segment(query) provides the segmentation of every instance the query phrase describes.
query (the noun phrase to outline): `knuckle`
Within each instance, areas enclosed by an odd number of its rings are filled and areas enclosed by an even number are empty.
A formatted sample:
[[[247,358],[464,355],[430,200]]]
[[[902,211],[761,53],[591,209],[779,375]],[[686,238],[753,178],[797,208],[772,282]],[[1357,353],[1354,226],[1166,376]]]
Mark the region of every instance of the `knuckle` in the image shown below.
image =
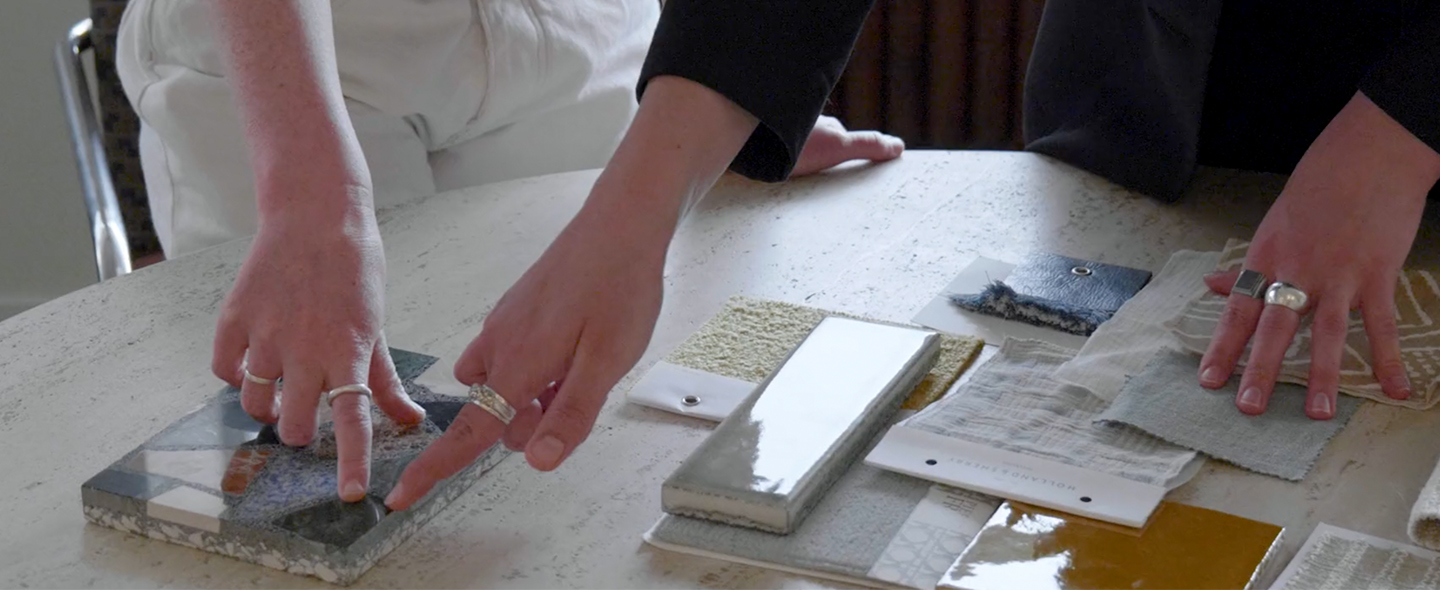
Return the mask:
[[[582,436],[587,433],[594,418],[594,414],[584,409],[571,405],[553,406],[550,411],[555,421],[561,428],[571,431],[577,436]]]
[[[1375,369],[1375,373],[1380,376],[1402,376],[1406,374],[1406,368],[1402,361],[1397,357],[1393,357],[1377,362]]]
[[[1348,318],[1344,313],[1316,315],[1311,327],[1312,333],[1315,338],[1336,339],[1342,339],[1346,336],[1348,329]]]
[[[1231,304],[1226,306],[1218,320],[1219,326],[1222,330],[1229,331],[1242,332],[1251,328],[1252,324],[1252,320],[1250,315],[1238,305]]]

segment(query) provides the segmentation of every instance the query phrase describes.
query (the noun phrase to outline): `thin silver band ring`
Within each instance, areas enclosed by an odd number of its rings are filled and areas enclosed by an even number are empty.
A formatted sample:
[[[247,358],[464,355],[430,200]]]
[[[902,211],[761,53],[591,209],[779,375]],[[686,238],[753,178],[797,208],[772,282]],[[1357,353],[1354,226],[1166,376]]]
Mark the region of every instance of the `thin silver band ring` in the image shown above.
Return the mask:
[[[327,405],[333,405],[334,400],[340,396],[348,394],[356,394],[361,395],[367,398],[373,398],[373,392],[366,384],[351,384],[332,389],[325,392],[325,398]]]

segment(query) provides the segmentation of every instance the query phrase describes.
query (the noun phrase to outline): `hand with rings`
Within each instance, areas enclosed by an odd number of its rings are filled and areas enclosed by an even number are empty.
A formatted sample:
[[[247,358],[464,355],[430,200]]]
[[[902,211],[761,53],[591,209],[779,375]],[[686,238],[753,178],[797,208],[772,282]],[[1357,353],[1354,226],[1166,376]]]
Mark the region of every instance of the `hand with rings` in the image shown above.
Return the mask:
[[[1369,342],[1375,376],[1387,396],[1403,400],[1412,393],[1401,357],[1393,295],[1398,275],[1413,243],[1430,188],[1440,179],[1440,157],[1359,93],[1312,144],[1256,232],[1242,270],[1214,274],[1205,278],[1212,291],[1229,296],[1219,324],[1200,365],[1200,385],[1213,389],[1225,385],[1249,343],[1249,358],[1239,384],[1236,405],[1245,414],[1265,412],[1286,352],[1305,315],[1313,314],[1306,415],[1317,420],[1334,416],[1351,309],[1360,309]]]
[[[369,489],[370,448],[372,440],[371,401],[400,424],[418,424],[426,412],[405,395],[380,329],[384,275],[383,257],[373,220],[358,222],[356,228],[327,230],[324,224],[283,216],[264,222],[220,314],[211,367],[216,376],[241,388],[241,403],[246,412],[262,423],[276,423],[279,440],[290,446],[308,446],[317,434],[317,406],[323,401],[331,404],[338,458],[338,495],[346,501],[360,501]]]

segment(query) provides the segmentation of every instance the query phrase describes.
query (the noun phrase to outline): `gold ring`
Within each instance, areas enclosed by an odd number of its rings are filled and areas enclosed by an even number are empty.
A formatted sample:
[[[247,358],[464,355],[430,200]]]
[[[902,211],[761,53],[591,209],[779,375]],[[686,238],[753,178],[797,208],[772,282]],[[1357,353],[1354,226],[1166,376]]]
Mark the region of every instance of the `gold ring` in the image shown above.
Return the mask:
[[[470,387],[469,394],[470,402],[493,416],[506,425],[510,424],[516,413],[515,409],[495,391],[487,385],[475,384]]]
[[[325,398],[327,405],[333,405],[333,400],[342,395],[351,394],[358,394],[368,398],[372,398],[373,394],[370,388],[364,384],[351,384],[329,390],[325,394]]]

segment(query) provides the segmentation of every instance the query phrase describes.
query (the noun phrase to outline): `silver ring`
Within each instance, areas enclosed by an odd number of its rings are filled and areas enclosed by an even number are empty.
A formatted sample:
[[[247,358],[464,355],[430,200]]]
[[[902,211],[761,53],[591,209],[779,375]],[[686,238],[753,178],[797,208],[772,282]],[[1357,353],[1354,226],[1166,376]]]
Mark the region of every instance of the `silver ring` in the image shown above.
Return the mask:
[[[1237,278],[1231,291],[1232,295],[1236,293],[1259,299],[1263,299],[1269,284],[1268,278],[1261,272],[1246,269],[1241,272]]]
[[[1303,315],[1306,311],[1306,306],[1308,302],[1308,296],[1304,291],[1293,285],[1285,282],[1277,281],[1267,288],[1264,299],[1267,305],[1280,305]]]
[[[373,391],[366,384],[352,384],[339,387],[326,391],[324,395],[327,405],[333,405],[333,402],[337,397],[348,394],[358,394],[368,398],[373,398]]]
[[[278,378],[274,379],[270,379],[259,377],[248,371],[248,367],[243,369],[244,380],[260,385],[271,385],[275,384]]]
[[[516,413],[515,409],[495,391],[486,385],[480,384],[475,384],[470,387],[469,394],[470,402],[493,416],[506,425],[510,424]]]

